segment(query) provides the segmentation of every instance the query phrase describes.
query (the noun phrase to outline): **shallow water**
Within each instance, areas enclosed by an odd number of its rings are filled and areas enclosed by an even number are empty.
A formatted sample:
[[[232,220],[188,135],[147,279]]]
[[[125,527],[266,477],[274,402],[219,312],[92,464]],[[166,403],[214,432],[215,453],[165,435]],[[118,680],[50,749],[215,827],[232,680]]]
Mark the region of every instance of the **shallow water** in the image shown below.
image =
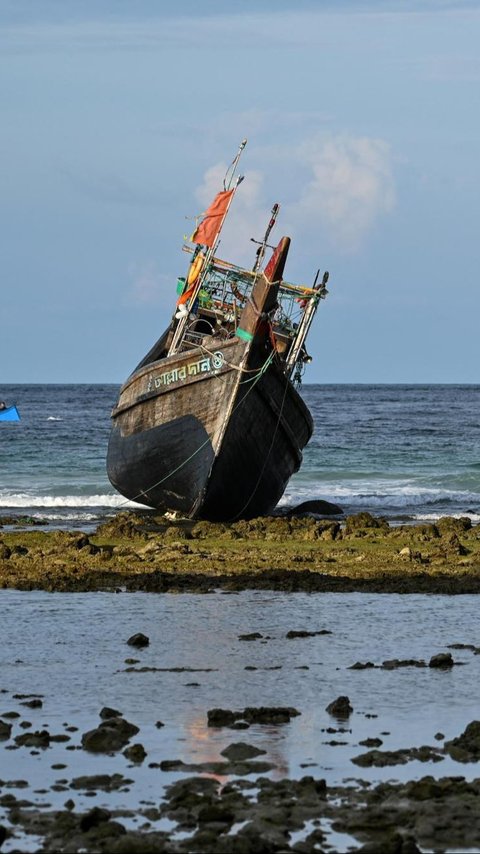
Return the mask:
[[[65,733],[67,724],[79,727],[68,746],[79,746],[81,733],[98,726],[100,709],[106,705],[116,708],[141,729],[131,742],[141,742],[149,754],[142,766],[131,767],[124,756],[97,756],[56,743],[46,750],[8,749],[13,741],[1,742],[2,780],[27,780],[30,788],[22,790],[22,797],[32,798],[32,789],[47,789],[60,778],[99,773],[122,773],[134,780],[128,792],[98,793],[94,803],[135,807],[143,799],[158,803],[163,786],[183,775],[149,768],[147,764],[173,758],[196,763],[222,759],[219,752],[232,742],[245,741],[267,751],[264,758],[277,766],[270,774],[276,778],[315,775],[334,785],[353,778],[407,780],[428,774],[478,776],[477,765],[460,765],[447,758],[436,764],[415,762],[383,769],[359,769],[350,760],[366,750],[358,742],[368,737],[381,737],[383,750],[442,744],[433,737],[440,730],[448,739],[460,734],[479,711],[480,658],[468,650],[452,650],[457,666],[446,672],[427,668],[349,670],[356,661],[380,663],[391,658],[424,660],[458,642],[478,645],[480,637],[479,598],[401,595],[271,593],[247,591],[239,594],[175,595],[94,593],[54,594],[2,590],[1,712],[17,711],[37,729],[47,728],[51,734]],[[212,708],[242,709],[247,706],[294,706],[302,714],[281,726],[254,725],[241,732],[207,727],[207,711]],[[326,712],[326,706],[340,695],[348,695],[354,710],[347,722],[339,723]],[[138,667],[193,668],[182,672],[126,672],[125,658],[138,658]],[[43,709],[27,709],[12,697],[17,693],[43,695]],[[33,798],[60,807],[72,793],[47,791]],[[287,640],[290,629],[329,630],[332,634]],[[148,635],[151,645],[139,651],[125,644],[136,631]],[[74,793],[76,808],[91,807],[93,799]],[[255,641],[238,640],[243,633],[258,632],[264,637]],[[59,761],[69,766],[61,771],[50,768]],[[12,736],[25,732],[15,721]],[[154,726],[159,719],[165,724],[160,730]]]

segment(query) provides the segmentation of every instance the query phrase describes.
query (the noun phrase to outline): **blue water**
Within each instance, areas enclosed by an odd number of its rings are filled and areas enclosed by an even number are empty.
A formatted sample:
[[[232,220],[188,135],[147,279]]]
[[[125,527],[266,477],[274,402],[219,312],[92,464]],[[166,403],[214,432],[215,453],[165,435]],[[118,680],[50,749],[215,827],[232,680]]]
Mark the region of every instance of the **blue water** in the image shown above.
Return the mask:
[[[365,509],[393,520],[435,519],[443,515],[469,515],[475,523],[480,521],[480,386],[432,385],[305,385],[302,392],[315,420],[315,432],[304,453],[303,467],[291,480],[281,504],[293,505],[307,499],[320,498],[339,504],[347,514]],[[105,466],[111,410],[117,398],[118,385],[5,385],[0,389],[2,399],[18,405],[22,420],[17,424],[0,424],[0,514],[27,514],[58,526],[78,525],[88,527],[119,510],[137,507],[116,493],[108,481]]]

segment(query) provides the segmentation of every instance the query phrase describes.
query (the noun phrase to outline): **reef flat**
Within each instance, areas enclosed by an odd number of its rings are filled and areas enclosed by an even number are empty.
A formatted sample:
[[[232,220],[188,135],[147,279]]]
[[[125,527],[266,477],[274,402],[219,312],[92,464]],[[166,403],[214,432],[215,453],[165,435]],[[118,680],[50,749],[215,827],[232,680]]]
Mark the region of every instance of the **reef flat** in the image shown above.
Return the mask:
[[[123,512],[98,527],[93,533],[38,530],[10,517],[0,520],[0,585],[4,588],[57,591],[83,591],[120,589],[159,592],[207,592],[215,587],[232,590],[271,589],[289,591],[352,591],[455,594],[480,592],[480,526],[473,526],[469,517],[444,517],[434,524],[408,525],[390,525],[386,520],[364,513],[339,519],[269,517],[223,524],[168,518],[152,513]]]

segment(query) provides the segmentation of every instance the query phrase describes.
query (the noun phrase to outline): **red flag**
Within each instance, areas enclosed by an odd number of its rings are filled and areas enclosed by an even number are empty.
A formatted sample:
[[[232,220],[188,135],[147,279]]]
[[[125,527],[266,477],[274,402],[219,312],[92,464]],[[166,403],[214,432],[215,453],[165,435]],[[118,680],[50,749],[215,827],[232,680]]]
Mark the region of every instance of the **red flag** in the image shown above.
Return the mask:
[[[190,239],[192,242],[211,247],[214,245],[219,232],[232,195],[234,194],[234,189],[218,193],[206,212],[204,217]]]

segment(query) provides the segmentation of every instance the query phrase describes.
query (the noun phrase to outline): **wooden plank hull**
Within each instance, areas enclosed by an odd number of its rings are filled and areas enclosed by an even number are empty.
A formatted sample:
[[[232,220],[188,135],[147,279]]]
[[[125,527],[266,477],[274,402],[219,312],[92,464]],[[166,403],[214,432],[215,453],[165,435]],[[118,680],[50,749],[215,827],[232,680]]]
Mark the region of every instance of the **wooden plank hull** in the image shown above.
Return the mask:
[[[293,472],[300,467],[302,449],[310,438],[313,427],[308,409],[281,369],[272,361],[265,370],[265,352],[235,338],[228,342],[213,341],[208,357],[202,348],[162,359],[137,370],[122,388],[117,406],[112,415],[113,421],[107,460],[107,471],[112,484],[125,497],[161,510],[177,510],[192,518],[225,520],[269,514],[279,501]]]
[[[282,496],[292,474],[299,469],[302,459],[302,450],[311,436],[313,427],[310,415],[301,398],[283,374],[272,365],[248,394],[243,399],[237,400],[237,405],[231,417],[222,442],[221,451],[216,457],[202,505],[201,515],[208,520],[233,520],[271,514]]]

